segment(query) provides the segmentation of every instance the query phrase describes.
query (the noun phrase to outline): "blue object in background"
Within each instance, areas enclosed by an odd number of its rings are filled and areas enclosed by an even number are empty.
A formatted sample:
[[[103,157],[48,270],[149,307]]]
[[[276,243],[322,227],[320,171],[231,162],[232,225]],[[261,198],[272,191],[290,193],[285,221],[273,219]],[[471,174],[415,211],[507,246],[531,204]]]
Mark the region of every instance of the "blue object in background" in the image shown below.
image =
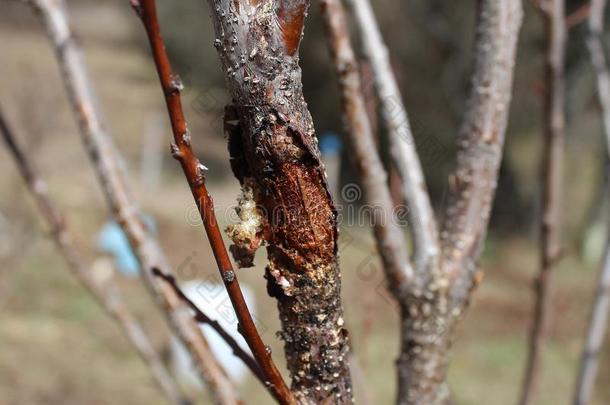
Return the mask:
[[[337,134],[331,133],[326,133],[320,137],[320,141],[319,145],[321,153],[324,155],[339,155],[343,147],[341,139]]]
[[[140,266],[138,261],[131,248],[127,237],[118,224],[114,221],[108,221],[102,228],[98,235],[97,246],[101,251],[114,257],[114,263],[119,272],[128,277],[134,277],[138,276]],[[153,234],[156,230],[156,226],[154,220],[151,216],[145,216],[145,224]]]

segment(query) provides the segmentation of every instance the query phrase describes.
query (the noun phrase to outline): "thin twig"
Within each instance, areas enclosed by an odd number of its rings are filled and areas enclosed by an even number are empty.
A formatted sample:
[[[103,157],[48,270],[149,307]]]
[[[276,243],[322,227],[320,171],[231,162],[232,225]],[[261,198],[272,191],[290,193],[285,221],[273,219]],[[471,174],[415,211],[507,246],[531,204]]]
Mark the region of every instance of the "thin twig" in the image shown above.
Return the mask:
[[[174,276],[164,274],[158,269],[154,268],[152,273],[161,278],[171,286],[179,297],[192,309],[195,314],[195,319],[200,323],[209,325],[225,342],[232,349],[235,356],[239,358],[262,383],[265,384],[265,379],[258,365],[251,355],[244,351],[234,338],[215,320],[213,320],[188,298],[180,288],[177,283]]]
[[[69,269],[105,310],[119,325],[127,338],[148,366],[155,381],[158,386],[170,402],[177,405],[184,404],[185,400],[181,396],[179,388],[166,368],[144,329],[126,305],[119,289],[113,279],[113,274],[103,280],[98,279],[84,263],[73,241],[73,236],[66,224],[64,217],[47,193],[47,185],[34,170],[28,158],[18,145],[11,129],[0,109],[0,131],[9,151],[13,157],[20,173],[28,189],[34,198],[40,212],[51,229],[50,233],[53,240],[66,262]]]
[[[79,49],[72,36],[63,0],[31,0],[32,5],[41,16],[46,26],[49,38],[54,45],[66,88],[76,117],[77,117],[81,136],[92,162],[108,204],[116,220],[127,236],[131,246],[141,265],[141,276],[165,314],[171,327],[190,352],[202,378],[207,383],[216,404],[236,404],[240,402],[234,386],[211,352],[199,326],[193,318],[184,316],[185,304],[169,285],[156,277],[148,270],[154,268],[162,269],[165,274],[173,273],[159,244],[147,228],[142,214],[127,182],[120,156],[104,126],[97,108],[98,104]]]
[[[605,259],[601,269],[597,284],[596,293],[592,307],[589,324],[580,363],[580,368],[576,387],[574,401],[574,405],[585,405],[589,403],[593,391],[598,369],[600,352],[607,329],[608,315],[610,308],[610,241],[606,247]],[[604,41],[603,43],[604,18],[607,0],[592,0],[588,23],[589,27],[589,37],[587,42],[593,67],[597,78],[597,93],[601,107],[601,111],[608,155],[610,158],[610,74],[608,70],[608,61]]]
[[[371,212],[377,247],[383,262],[389,288],[398,295],[413,278],[413,270],[409,262],[406,241],[402,230],[398,224],[398,219],[394,217],[395,211],[387,180],[387,175],[376,146],[364,99],[358,66],[349,36],[344,9],[340,0],[319,0],[326,32],[326,35],[338,80],[341,93],[343,120],[346,130],[346,139],[351,151],[351,156],[369,205],[376,208]]]
[[[413,135],[410,126],[408,117],[390,62],[387,49],[380,32],[371,6],[368,0],[347,0],[353,14],[365,54],[371,65],[374,75],[375,85],[381,104],[384,121],[389,133],[391,155],[403,182],[402,192],[409,209],[409,222],[414,243],[415,271],[425,278],[425,274],[438,256],[439,246],[436,221],[426,188],[425,181],[419,158],[416,151]]]
[[[434,220],[428,197],[424,189],[420,166],[414,151],[406,114],[388,60],[387,51],[383,43],[370,6],[366,0],[349,0],[366,54],[376,72],[376,81],[387,122],[397,124],[389,127],[400,135],[409,134],[408,143],[397,137],[399,145],[393,148],[399,159],[405,159],[404,190],[413,194],[406,198],[412,213],[417,213],[415,233],[415,282],[400,302],[401,316],[401,348],[398,362],[398,404],[444,404],[450,402],[450,394],[446,382],[449,349],[452,343],[454,327],[464,310],[477,279],[476,266],[486,231],[500,163],[511,95],[517,43],[522,17],[522,9],[520,0],[483,0],[479,2],[472,87],[458,140],[457,168],[450,178],[450,198],[441,235],[442,249],[441,261],[435,260],[438,250]]]
[[[205,167],[194,154],[191,147],[191,138],[182,108],[180,93],[182,85],[178,76],[173,74],[161,34],[154,0],[131,0],[132,6],[140,18],[146,30],[152,51],[155,64],[163,91],[173,132],[172,156],[180,163],[197,205],[222,278],[239,322],[240,331],[248,344],[263,373],[270,392],[279,403],[286,404],[296,403],[291,393],[272,359],[270,348],[264,344],[257,330],[244,298],[235,272],[224,244],[214,211],[213,203],[205,185]]]
[[[225,128],[228,136],[232,170],[242,186],[242,202],[246,200],[257,209],[250,216],[257,219],[260,225],[255,232],[241,221],[229,233],[233,243],[233,253],[243,266],[261,243],[265,242],[268,261],[265,271],[268,294],[277,301],[287,367],[292,377],[291,390],[299,402],[348,404],[352,403],[353,395],[348,359],[349,347],[341,297],[341,276],[338,261],[337,213],[334,206],[318,148],[313,121],[304,98],[298,52],[309,0],[208,0],[210,15],[214,27],[216,47],[232,102],[225,110]]]
[[[529,350],[520,403],[524,405],[528,405],[534,402],[539,383],[542,365],[542,355],[546,332],[552,311],[552,283],[554,268],[559,258],[561,247],[560,239],[562,176],[565,123],[564,109],[565,91],[564,70],[567,30],[565,22],[564,0],[549,0],[541,8],[545,24],[546,36],[545,65],[544,132],[541,182],[543,191],[542,198],[542,214],[540,224],[540,271],[535,284],[535,304],[533,312],[534,317],[530,333]]]

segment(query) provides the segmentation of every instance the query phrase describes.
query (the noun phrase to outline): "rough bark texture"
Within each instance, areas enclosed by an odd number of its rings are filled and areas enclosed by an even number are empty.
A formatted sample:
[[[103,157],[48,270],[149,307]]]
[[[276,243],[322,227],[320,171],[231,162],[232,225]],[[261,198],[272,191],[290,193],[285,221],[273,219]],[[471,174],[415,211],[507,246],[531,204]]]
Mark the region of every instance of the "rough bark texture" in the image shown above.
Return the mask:
[[[172,70],[161,33],[156,11],[156,0],[131,0],[132,6],[142,21],[147,33],[160,82],[164,94],[172,129],[174,141],[171,148],[173,157],[179,161],[196,203],[221,276],[239,322],[239,330],[252,351],[260,367],[266,386],[277,401],[283,404],[293,404],[295,401],[271,357],[271,351],[263,342],[257,330],[242,293],[237,276],[234,271],[215,215],[213,201],[207,190],[205,173],[207,169],[194,154],[191,145],[191,137],[182,107],[180,92],[183,86]],[[164,275],[166,279],[172,280],[171,275]],[[164,274],[157,269],[157,273]]]
[[[462,127],[458,135],[457,169],[450,179],[451,196],[442,234],[442,254],[439,262],[436,227],[401,97],[389,63],[387,52],[369,4],[366,0],[349,0],[365,52],[373,68],[378,95],[383,106],[382,111],[393,141],[394,159],[401,172],[405,198],[410,205],[414,239],[414,271],[403,257],[394,262],[386,260],[385,235],[376,228],[376,236],[392,290],[401,308],[401,348],[398,362],[398,404],[445,404],[451,402],[446,376],[453,329],[467,305],[470,294],[479,279],[476,266],[487,225],[498,174],[508,114],[517,41],[522,15],[520,0],[482,0],[479,4],[474,68],[471,91]],[[386,198],[389,193],[384,175],[378,172],[377,158],[369,156],[375,149],[362,101],[362,94],[358,91],[359,79],[340,4],[334,0],[320,0],[342,94],[344,113],[361,180],[369,196],[388,211]],[[404,280],[397,283],[395,276],[399,261],[405,260],[402,266],[406,271],[399,271]],[[379,181],[375,184],[369,184],[374,179]]]
[[[608,314],[610,307],[610,242],[606,247],[606,251],[599,277],[582,354],[579,373],[574,398],[574,405],[585,405],[589,403],[593,392],[599,364],[600,352],[607,332]],[[592,64],[596,74],[597,82],[597,94],[600,102],[606,146],[610,158],[610,75],[608,69],[608,63],[607,54],[603,40],[604,18],[607,0],[592,0],[589,21],[589,31],[588,46]]]
[[[233,104],[227,108],[226,123],[235,175],[246,188],[253,188],[253,194],[263,219],[263,225],[257,236],[265,240],[269,262],[266,272],[269,294],[277,299],[282,327],[280,334],[285,343],[285,352],[292,381],[292,391],[301,403],[350,403],[352,398],[348,359],[347,333],[343,327],[344,322],[340,295],[341,281],[337,258],[337,235],[335,209],[327,187],[324,169],[320,161],[312,120],[303,97],[300,68],[298,64],[298,48],[308,1],[236,0],[208,0],[216,36],[214,44],[218,50]]]
[[[534,403],[542,366],[542,357],[545,335],[552,311],[552,287],[553,271],[560,254],[560,234],[561,216],[560,210],[565,124],[564,109],[565,97],[564,68],[566,39],[567,35],[564,4],[564,0],[547,0],[540,5],[545,25],[545,38],[546,42],[545,61],[544,132],[541,173],[542,195],[542,214],[540,224],[540,271],[535,283],[535,292],[534,319],[531,327],[529,352],[520,404],[527,405]]]
[[[441,236],[442,255],[440,264],[429,271],[401,303],[402,315],[401,355],[398,362],[399,378],[399,404],[444,404],[450,402],[446,379],[449,349],[453,338],[453,330],[467,306],[472,291],[480,279],[477,264],[486,231],[501,159],[510,102],[517,41],[522,17],[521,1],[517,0],[481,0],[478,6],[477,29],[474,47],[474,68],[471,81],[471,88],[463,121],[458,137],[458,149],[455,172],[450,177],[450,194]]]
[[[18,169],[34,199],[39,210],[50,228],[50,234],[57,248],[66,261],[69,269],[78,280],[91,294],[111,317],[117,322],[125,336],[148,366],[156,384],[166,397],[170,403],[178,405],[185,403],[178,387],[166,368],[144,329],[126,305],[118,287],[113,279],[115,274],[110,274],[102,279],[91,272],[90,267],[85,264],[77,248],[74,244],[72,233],[67,226],[64,217],[48,194],[47,185],[35,171],[27,156],[17,144],[12,131],[0,109],[0,130],[10,152],[14,158]]]
[[[140,263],[143,270],[141,274],[145,283],[165,313],[172,328],[191,353],[202,378],[210,388],[214,401],[219,404],[235,404],[240,402],[232,384],[210,351],[209,347],[196,321],[190,316],[188,308],[167,282],[151,274],[153,268],[159,268],[166,274],[173,273],[158,243],[150,233],[146,226],[141,213],[127,183],[120,157],[109,135],[105,129],[97,109],[98,104],[79,49],[72,36],[68,23],[64,2],[55,0],[32,0],[31,2],[42,18],[47,28],[48,34],[55,48],[65,84],[78,124],[83,142],[86,147],[109,206],[115,219],[128,237],[130,244]]]

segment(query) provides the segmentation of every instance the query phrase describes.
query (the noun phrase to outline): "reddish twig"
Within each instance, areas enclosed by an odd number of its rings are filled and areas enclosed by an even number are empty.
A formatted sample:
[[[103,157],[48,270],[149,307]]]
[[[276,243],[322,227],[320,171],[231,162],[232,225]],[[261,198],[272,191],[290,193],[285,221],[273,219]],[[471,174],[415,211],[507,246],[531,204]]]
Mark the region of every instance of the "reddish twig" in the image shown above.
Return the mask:
[[[161,268],[166,275],[172,272],[166,257],[157,241],[146,226],[141,212],[128,184],[123,168],[121,157],[107,132],[97,109],[98,103],[79,48],[73,38],[63,0],[29,0],[41,17],[46,26],[49,37],[54,45],[68,95],[79,126],[80,133],[109,206],[117,222],[128,237],[129,242],[143,269]],[[142,279],[164,313],[171,328],[190,352],[201,377],[209,387],[215,404],[240,404],[237,392],[225,372],[214,357],[197,322],[191,318],[183,316],[184,303],[167,284],[158,279],[149,271],[141,271]]]
[[[165,274],[160,270],[156,268],[153,268],[153,274],[161,278],[171,286],[179,297],[194,311],[196,320],[201,323],[209,325],[227,344],[233,351],[234,355],[240,359],[261,382],[265,385],[265,378],[261,371],[261,369],[251,355],[244,351],[234,338],[215,320],[213,320],[207,315],[185,295],[178,285],[174,276]]]
[[[125,303],[119,290],[111,275],[104,280],[99,280],[84,263],[76,247],[73,243],[73,237],[62,214],[47,193],[47,185],[37,174],[26,155],[18,145],[12,130],[0,109],[0,132],[7,146],[28,189],[32,195],[43,217],[51,229],[51,235],[55,244],[67,263],[69,269],[105,310],[119,325],[127,338],[150,368],[152,375],[158,386],[170,402],[177,405],[184,404],[184,400],[177,385],[163,363],[143,327],[136,319]]]
[[[565,88],[564,75],[565,52],[567,32],[564,14],[564,0],[551,0],[541,8],[546,28],[544,120],[544,132],[542,170],[542,215],[540,223],[541,265],[535,288],[536,292],[533,322],[530,335],[529,351],[520,404],[527,405],[533,403],[539,383],[542,364],[542,353],[545,336],[552,310],[552,297],[551,292],[553,271],[561,253],[560,230],[560,210],[565,123],[564,110]]]
[[[191,147],[191,138],[182,108],[180,93],[182,86],[179,78],[172,71],[161,34],[156,12],[155,0],[131,0],[132,6],[140,18],[146,30],[152,51],[155,64],[164,94],[173,132],[172,156],[180,163],[197,205],[222,278],[239,321],[239,328],[254,356],[260,366],[269,390],[276,400],[283,404],[296,403],[272,359],[269,347],[264,344],[258,333],[244,298],[235,272],[224,244],[214,211],[213,203],[205,185],[205,167],[194,154]]]

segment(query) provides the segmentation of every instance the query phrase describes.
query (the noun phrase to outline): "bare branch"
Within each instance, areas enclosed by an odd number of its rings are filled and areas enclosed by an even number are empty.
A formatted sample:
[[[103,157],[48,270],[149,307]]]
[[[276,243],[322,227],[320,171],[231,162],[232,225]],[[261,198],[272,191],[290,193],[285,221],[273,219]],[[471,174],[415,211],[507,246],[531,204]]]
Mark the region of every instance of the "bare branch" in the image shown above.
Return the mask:
[[[102,280],[97,278],[84,263],[77,249],[73,243],[74,239],[63,216],[47,193],[47,185],[34,170],[27,157],[18,145],[12,131],[0,109],[0,131],[9,151],[13,157],[20,173],[28,189],[34,198],[40,212],[51,229],[50,234],[72,273],[91,294],[111,317],[118,323],[127,338],[148,366],[155,381],[170,403],[178,405],[185,403],[178,387],[159,356],[144,329],[131,312],[124,302],[121,294],[111,275],[106,279]]]
[[[590,14],[591,10],[591,3],[585,3],[566,17],[565,19],[566,27],[568,31],[577,26],[581,23],[587,20]]]
[[[593,0],[591,3],[591,10],[588,24],[589,28],[589,37],[587,41],[593,68],[596,74],[597,93],[601,109],[602,119],[608,154],[610,157],[610,74],[608,68],[608,59],[605,45],[602,40],[604,33],[604,16],[606,0]]]
[[[358,65],[351,43],[346,23],[345,12],[340,0],[320,0],[320,6],[330,49],[339,83],[342,101],[343,122],[346,130],[346,139],[349,144],[353,163],[365,192],[368,204],[374,207],[374,212],[371,213],[377,246],[387,275],[388,286],[398,297],[404,292],[408,283],[413,281],[413,270],[409,262],[405,237],[394,215],[395,211],[387,180],[387,175],[376,147],[363,95]]]
[[[600,352],[607,329],[608,315],[610,308],[610,243],[608,243],[603,264],[600,273],[595,296],[591,312],[589,324],[580,364],[580,369],[575,392],[574,405],[585,405],[589,403],[593,390],[598,369]],[[604,19],[607,0],[592,0],[588,23],[589,31],[588,45],[592,64],[597,76],[597,92],[600,104],[608,153],[610,157],[610,78],[607,55],[603,41]]]
[[[596,291],[586,335],[586,339],[581,356],[579,373],[575,392],[574,405],[585,405],[590,403],[590,399],[592,395],[599,365],[600,353],[606,335],[608,319],[608,314],[610,310],[610,243],[606,247],[604,262],[602,266],[596,288]]]
[[[179,297],[192,309],[195,314],[195,319],[200,323],[209,325],[225,342],[232,349],[235,356],[239,358],[262,383],[266,386],[265,378],[261,371],[261,369],[251,355],[244,351],[234,338],[215,320],[214,321],[186,296],[180,288],[174,276],[163,274],[160,270],[155,268],[152,273],[161,278],[171,286]]]
[[[542,354],[546,330],[552,310],[552,297],[551,292],[554,267],[559,258],[561,247],[560,229],[561,221],[561,211],[562,174],[564,146],[565,119],[564,112],[565,92],[564,71],[567,30],[565,20],[564,0],[549,0],[541,6],[546,32],[544,119],[544,133],[541,182],[543,191],[542,198],[542,214],[540,224],[540,270],[536,283],[536,292],[533,321],[530,334],[530,344],[520,403],[524,405],[528,405],[534,402],[539,381],[542,364]]]
[[[222,368],[213,356],[198,324],[193,318],[184,316],[185,304],[170,286],[153,275],[149,269],[159,268],[166,274],[171,274],[170,266],[158,243],[150,233],[146,226],[139,208],[128,186],[119,155],[111,139],[105,130],[97,109],[97,101],[79,49],[72,37],[63,0],[30,0],[32,4],[40,15],[45,24],[50,38],[55,48],[68,94],[78,121],[81,137],[86,147],[110,208],[117,222],[128,237],[131,246],[144,270],[141,274],[145,283],[163,310],[172,328],[191,353],[202,378],[209,386],[216,404],[235,404],[239,403],[236,391]]]
[[[414,244],[415,272],[425,280],[430,266],[434,264],[439,252],[438,243],[437,226],[429,199],[424,178],[405,107],[395,78],[391,66],[386,46],[381,35],[372,9],[368,0],[347,0],[353,14],[364,49],[365,54],[371,65],[374,75],[375,85],[382,107],[382,112],[384,120],[389,132],[391,155],[403,182],[402,190],[404,198],[409,208],[409,221]]]
[[[475,52],[474,70],[471,79],[471,89],[462,125],[457,137],[458,149],[455,169],[449,180],[449,201],[441,234],[443,261],[443,273],[447,274],[453,282],[452,293],[453,306],[460,309],[468,299],[476,280],[476,265],[486,232],[501,160],[511,96],[517,41],[522,19],[521,0],[482,0],[479,5],[476,35],[474,48]]]
[[[182,86],[178,78],[172,71],[161,34],[156,12],[155,0],[142,0],[133,4],[146,30],[167,106],[173,132],[172,154],[180,163],[197,205],[222,278],[239,322],[240,330],[260,366],[270,393],[282,404],[296,403],[273,361],[269,347],[264,344],[257,330],[244,298],[226,248],[215,216],[213,203],[205,185],[205,168],[193,153],[191,146],[191,136],[188,130],[181,103],[180,93]]]
[[[350,403],[352,399],[351,379],[348,364],[348,346],[340,294],[341,282],[337,256],[337,239],[336,214],[317,147],[312,120],[303,96],[297,45],[291,38],[300,38],[301,33],[286,35],[286,26],[292,33],[302,26],[309,0],[282,1],[264,0],[208,0],[215,33],[214,44],[218,51],[228,87],[234,104],[226,108],[225,125],[228,132],[233,171],[242,184],[242,194],[252,196],[258,210],[261,224],[257,234],[243,238],[231,231],[233,250],[254,254],[252,244],[243,242],[256,240],[254,248],[262,243],[266,244],[269,265],[266,269],[267,289],[270,295],[277,299],[287,362],[292,378],[292,392],[302,403]]]

